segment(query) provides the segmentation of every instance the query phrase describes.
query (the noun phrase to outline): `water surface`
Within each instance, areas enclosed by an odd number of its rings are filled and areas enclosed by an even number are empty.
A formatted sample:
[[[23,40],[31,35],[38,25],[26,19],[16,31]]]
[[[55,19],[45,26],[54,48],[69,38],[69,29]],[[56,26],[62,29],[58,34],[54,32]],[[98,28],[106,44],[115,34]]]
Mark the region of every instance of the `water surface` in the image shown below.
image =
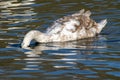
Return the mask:
[[[3,80],[28,80],[26,79],[33,80],[98,80],[96,79],[103,80],[118,80],[120,77],[120,21],[120,4],[120,0],[65,0],[19,0],[2,0],[0,3],[0,58],[0,79]],[[91,10],[92,12],[92,16],[90,16],[98,22],[102,19],[106,18],[108,19],[108,23],[99,36],[92,38],[85,39],[76,41],[61,43],[57,43],[37,44],[35,47],[33,42],[32,41],[31,50],[28,50],[20,48],[20,44],[25,34],[29,31],[35,29],[42,31],[44,31],[51,25],[53,21],[63,16],[71,14],[78,11],[83,8],[87,10]]]

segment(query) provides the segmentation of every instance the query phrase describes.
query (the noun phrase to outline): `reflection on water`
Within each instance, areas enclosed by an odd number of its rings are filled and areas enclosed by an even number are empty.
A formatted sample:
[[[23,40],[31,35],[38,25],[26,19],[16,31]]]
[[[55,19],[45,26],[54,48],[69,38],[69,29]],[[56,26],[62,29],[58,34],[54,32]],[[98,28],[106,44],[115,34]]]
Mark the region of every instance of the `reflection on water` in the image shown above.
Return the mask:
[[[120,76],[120,54],[119,56],[120,50],[120,28],[120,24],[119,20],[120,20],[119,0],[90,0],[92,1],[87,0],[81,1],[83,0],[67,0],[69,1],[61,0],[7,0],[1,0],[0,3],[0,79],[3,80],[23,80],[21,79],[27,80],[25,79],[34,80],[32,79],[39,80],[49,80],[47,79],[56,80],[94,80],[98,79],[103,80],[118,80]],[[102,32],[98,37],[63,43],[55,43],[39,44],[35,45],[33,41],[28,49],[24,49],[20,48],[20,44],[22,39],[26,32],[33,29],[37,29],[43,31],[55,20],[61,17],[75,12],[83,8],[88,9],[92,11],[92,13],[93,13],[91,17],[98,21],[102,19],[107,18],[108,19],[108,23],[107,25]]]
[[[77,62],[77,61],[82,60],[89,60],[89,58],[87,58],[87,55],[90,55],[96,51],[93,50],[102,49],[106,48],[106,45],[101,43],[98,44],[94,43],[95,38],[94,41],[92,37],[92,39],[89,39],[85,41],[86,40],[82,41],[83,40],[79,41],[75,41],[62,43],[54,43],[40,44],[32,48],[30,48],[30,51],[26,51],[25,54],[26,54],[26,58],[25,58],[21,60],[26,60],[27,63],[30,63],[34,61],[35,63],[39,61],[48,61],[52,62],[53,60],[54,64],[54,66],[52,63],[52,67],[59,68],[65,68],[70,67],[68,68],[73,68],[73,65],[78,63]],[[54,63],[58,62],[60,61],[60,62],[62,61],[63,63],[58,65],[58,63],[56,64]],[[27,65],[26,68],[23,69],[31,69],[29,65]],[[46,55],[43,57],[41,57],[41,55]],[[36,65],[31,65],[34,66],[38,66]],[[39,67],[35,67],[35,69],[37,68]],[[98,51],[97,51],[98,53],[100,52]],[[15,59],[18,60],[20,59]],[[54,57],[55,56],[57,57]],[[32,68],[33,70],[33,67]]]
[[[33,17],[31,16],[35,15],[36,15],[36,14],[33,9],[30,5],[34,4],[34,0],[27,0],[19,2],[16,0],[12,0],[10,1],[4,1],[0,2],[1,9],[1,13],[0,17],[2,18],[2,22],[1,20],[0,23],[4,24],[8,24],[10,26],[15,26],[15,25],[27,22],[33,20]]]

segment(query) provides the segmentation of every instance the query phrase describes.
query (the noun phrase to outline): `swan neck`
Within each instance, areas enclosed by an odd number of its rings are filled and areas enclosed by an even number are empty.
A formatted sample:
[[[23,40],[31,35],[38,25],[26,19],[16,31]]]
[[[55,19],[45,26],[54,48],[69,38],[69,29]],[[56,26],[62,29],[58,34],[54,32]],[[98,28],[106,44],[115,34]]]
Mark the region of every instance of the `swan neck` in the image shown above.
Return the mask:
[[[28,32],[25,36],[24,38],[21,46],[22,46],[22,48],[28,47],[30,44],[30,43],[33,39],[37,41],[40,41],[41,38],[40,38],[43,34],[40,32],[36,30],[31,30],[33,31]]]

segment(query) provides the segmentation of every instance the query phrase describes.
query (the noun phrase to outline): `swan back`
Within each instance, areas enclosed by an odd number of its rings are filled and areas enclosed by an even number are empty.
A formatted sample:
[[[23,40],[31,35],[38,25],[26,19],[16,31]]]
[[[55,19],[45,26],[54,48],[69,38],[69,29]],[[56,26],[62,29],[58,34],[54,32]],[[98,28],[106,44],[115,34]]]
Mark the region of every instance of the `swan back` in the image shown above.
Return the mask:
[[[83,9],[78,12],[71,15],[65,16],[64,17],[59,19],[55,21],[54,21],[53,25],[49,28],[47,29],[46,33],[51,34],[57,34],[64,33],[61,31],[65,30],[64,31],[66,30],[68,32],[75,33],[73,32],[79,31],[84,27],[86,29],[88,29],[92,27],[97,27],[97,24],[94,20],[90,19],[91,12],[90,11],[86,11]]]
[[[107,20],[103,20],[99,23],[97,23],[92,19],[90,17],[91,13],[88,9],[88,11],[86,11],[83,9],[71,15],[65,16],[62,18],[56,20],[51,27],[47,29],[46,33],[50,35],[63,35],[62,38],[65,34],[67,36],[71,35],[69,36],[73,35],[76,36],[73,40],[84,38],[96,36],[94,35],[99,34],[106,24],[107,22]],[[71,39],[72,38],[68,39],[65,38],[66,41]],[[81,37],[82,36],[84,37]]]

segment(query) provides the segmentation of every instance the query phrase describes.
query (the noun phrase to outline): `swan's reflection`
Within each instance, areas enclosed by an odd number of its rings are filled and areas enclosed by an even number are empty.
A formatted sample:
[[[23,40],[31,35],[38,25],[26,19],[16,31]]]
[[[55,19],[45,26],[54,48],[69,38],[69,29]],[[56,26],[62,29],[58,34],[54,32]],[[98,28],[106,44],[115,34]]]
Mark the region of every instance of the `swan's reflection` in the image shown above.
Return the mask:
[[[36,70],[40,69],[40,66],[44,66],[44,68],[50,65],[51,66],[55,68],[75,68],[75,65],[77,65],[77,61],[89,59],[85,56],[88,55],[90,55],[95,52],[93,51],[97,49],[98,53],[99,53],[99,50],[98,49],[102,49],[106,48],[106,46],[103,42],[102,44],[102,39],[105,39],[100,37],[99,39],[92,38],[88,39],[81,40],[77,41],[68,42],[60,43],[54,43],[40,44],[36,46],[32,47],[29,47],[30,51],[26,51],[25,54],[26,54],[26,58],[22,59],[26,61],[26,65],[25,68],[22,69],[27,70],[25,69],[30,70]]]

